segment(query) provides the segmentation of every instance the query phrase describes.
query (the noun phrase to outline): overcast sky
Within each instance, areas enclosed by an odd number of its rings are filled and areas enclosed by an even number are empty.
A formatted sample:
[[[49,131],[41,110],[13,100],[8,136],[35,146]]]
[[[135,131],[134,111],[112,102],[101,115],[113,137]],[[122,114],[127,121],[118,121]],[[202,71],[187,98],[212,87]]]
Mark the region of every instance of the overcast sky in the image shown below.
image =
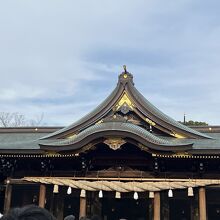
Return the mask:
[[[135,85],[143,95],[157,107],[170,116],[177,120],[183,120],[184,111],[188,120],[205,121],[212,125],[220,124],[220,12],[220,0],[175,0],[171,1],[157,0],[99,0],[88,1],[60,0],[1,0],[0,5],[0,74],[1,78],[0,95],[0,112],[18,112],[24,114],[28,118],[35,118],[44,112],[44,125],[68,125],[90,111],[100,103],[116,86],[118,74],[122,73],[122,65],[126,63],[128,71],[134,75]]]

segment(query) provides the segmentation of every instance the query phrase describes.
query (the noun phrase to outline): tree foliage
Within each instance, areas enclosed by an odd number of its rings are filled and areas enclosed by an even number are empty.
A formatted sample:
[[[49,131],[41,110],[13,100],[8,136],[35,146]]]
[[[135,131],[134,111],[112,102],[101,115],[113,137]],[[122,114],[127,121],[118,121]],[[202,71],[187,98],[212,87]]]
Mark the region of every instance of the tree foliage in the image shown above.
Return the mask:
[[[183,122],[179,122],[181,123],[188,126],[206,126],[209,124],[205,122],[198,121],[188,120],[190,121],[186,121],[185,123]]]
[[[24,115],[17,112],[0,112],[0,127],[17,127],[34,126],[38,126],[42,125],[44,114],[43,116],[43,112],[40,116],[38,116],[34,119],[27,119]]]

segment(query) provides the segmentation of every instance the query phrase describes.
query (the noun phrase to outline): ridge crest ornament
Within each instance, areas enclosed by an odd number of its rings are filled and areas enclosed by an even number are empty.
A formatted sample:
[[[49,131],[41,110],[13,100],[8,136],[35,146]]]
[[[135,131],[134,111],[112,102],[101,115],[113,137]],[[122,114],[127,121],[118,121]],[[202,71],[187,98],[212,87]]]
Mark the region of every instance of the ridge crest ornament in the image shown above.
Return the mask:
[[[104,142],[105,144],[109,146],[112,150],[116,150],[120,149],[122,145],[126,143],[126,141],[121,138],[108,138],[110,139],[106,139]]]
[[[126,65],[123,65],[123,67],[124,71],[119,75],[119,82],[117,83],[122,83],[124,87],[127,83],[132,83],[130,84],[134,85],[133,79],[133,75],[127,71]]]

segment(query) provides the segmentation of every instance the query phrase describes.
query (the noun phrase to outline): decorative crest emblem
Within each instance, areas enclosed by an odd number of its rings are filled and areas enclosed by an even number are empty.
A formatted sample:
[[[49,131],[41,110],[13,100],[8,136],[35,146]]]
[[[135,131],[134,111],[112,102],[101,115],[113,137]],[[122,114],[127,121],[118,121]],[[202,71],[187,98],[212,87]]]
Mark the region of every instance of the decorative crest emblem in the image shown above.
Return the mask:
[[[110,138],[108,139],[107,139],[103,142],[106,144],[112,149],[115,150],[120,149],[121,146],[127,142],[121,138]]]
[[[118,102],[115,107],[116,107],[116,111],[120,111],[124,114],[126,114],[130,111],[134,111],[133,110],[135,106],[132,102],[128,96],[126,92],[124,92],[123,96],[121,98]]]

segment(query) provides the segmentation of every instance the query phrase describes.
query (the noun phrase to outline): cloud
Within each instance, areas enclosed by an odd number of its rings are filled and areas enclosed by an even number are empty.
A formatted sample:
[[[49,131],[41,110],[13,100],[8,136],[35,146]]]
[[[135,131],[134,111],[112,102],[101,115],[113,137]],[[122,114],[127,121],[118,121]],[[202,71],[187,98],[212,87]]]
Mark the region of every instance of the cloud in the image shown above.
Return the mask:
[[[166,113],[178,120],[182,119],[184,111],[192,120],[206,121],[212,124],[220,124],[218,109],[220,108],[220,89],[219,85],[220,77],[219,73],[220,67],[219,61],[220,51],[220,16],[218,11],[220,2],[216,0],[211,1],[185,0],[176,1],[148,0],[128,1],[75,1],[65,0],[31,1],[20,0],[11,2],[5,1],[0,2],[0,74],[1,78],[0,97],[0,107],[2,111],[21,112],[31,118],[44,112],[45,123],[52,125],[68,125],[98,105],[113,89],[117,82],[117,76],[121,72],[123,64],[127,64],[128,70],[134,74],[136,87],[154,104]]]

